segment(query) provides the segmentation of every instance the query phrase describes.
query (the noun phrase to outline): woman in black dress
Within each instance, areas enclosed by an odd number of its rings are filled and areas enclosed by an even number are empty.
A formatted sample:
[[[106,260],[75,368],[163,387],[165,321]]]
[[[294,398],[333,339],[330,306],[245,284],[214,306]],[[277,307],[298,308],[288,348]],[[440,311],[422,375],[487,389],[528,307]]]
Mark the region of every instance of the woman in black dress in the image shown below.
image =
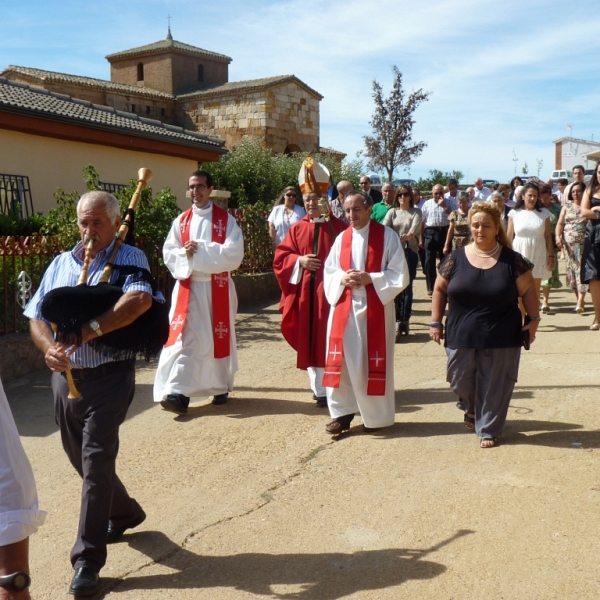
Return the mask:
[[[469,212],[469,220],[473,242],[465,247],[455,250],[442,261],[435,284],[432,301],[432,321],[430,325],[430,337],[439,344],[444,338],[448,358],[447,379],[459,399],[457,405],[465,414],[465,423],[469,429],[474,428],[481,439],[480,446],[486,448],[496,446],[503,429],[512,393],[517,379],[523,332],[528,330],[530,343],[534,340],[539,322],[539,304],[531,271],[532,264],[511,248],[505,231],[500,222],[500,213],[493,202],[480,201],[474,203]],[[520,297],[530,320],[524,327],[518,304]],[[447,302],[449,307],[445,330],[442,321]]]
[[[581,283],[588,284],[594,308],[595,317],[590,330],[600,330],[600,162],[598,162],[588,187],[585,191],[581,205],[581,215],[588,219],[583,249],[581,276]]]

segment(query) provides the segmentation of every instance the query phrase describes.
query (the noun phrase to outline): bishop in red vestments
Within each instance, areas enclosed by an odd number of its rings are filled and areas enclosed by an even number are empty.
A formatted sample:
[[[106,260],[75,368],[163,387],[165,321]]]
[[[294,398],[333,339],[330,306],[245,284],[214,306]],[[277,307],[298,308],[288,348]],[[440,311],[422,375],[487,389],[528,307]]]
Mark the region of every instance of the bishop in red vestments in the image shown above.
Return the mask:
[[[337,235],[346,229],[347,225],[332,215],[328,224],[322,216],[317,192],[304,193],[304,204],[307,215],[292,227],[283,241],[277,248],[274,261],[274,270],[282,290],[280,309],[282,316],[281,330],[285,340],[297,351],[297,367],[308,371],[313,396],[319,405],[327,406],[326,392],[322,384],[323,373],[325,365],[327,322],[330,310],[323,288],[323,266]]]

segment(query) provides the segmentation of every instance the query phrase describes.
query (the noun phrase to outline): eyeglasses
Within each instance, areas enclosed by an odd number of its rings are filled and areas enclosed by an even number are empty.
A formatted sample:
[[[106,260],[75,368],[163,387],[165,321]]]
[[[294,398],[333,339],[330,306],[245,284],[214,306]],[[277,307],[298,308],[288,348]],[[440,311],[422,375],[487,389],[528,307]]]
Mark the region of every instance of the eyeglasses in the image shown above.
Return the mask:
[[[398,192],[397,197],[410,197],[410,193],[406,192]]]
[[[209,187],[204,184],[192,184],[188,186],[190,190],[197,189],[201,190],[206,189]]]
[[[286,193],[285,196],[287,197],[291,197],[296,198],[297,196],[297,194],[293,193],[294,194],[290,193]]]

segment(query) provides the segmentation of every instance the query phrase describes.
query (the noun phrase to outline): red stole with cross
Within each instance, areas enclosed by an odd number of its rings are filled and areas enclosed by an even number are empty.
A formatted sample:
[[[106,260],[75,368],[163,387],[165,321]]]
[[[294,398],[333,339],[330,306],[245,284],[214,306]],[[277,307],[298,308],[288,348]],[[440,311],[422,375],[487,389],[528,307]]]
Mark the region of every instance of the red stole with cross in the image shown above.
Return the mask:
[[[373,285],[365,286],[367,298],[367,337],[368,373],[367,394],[376,396],[385,395],[386,381],[386,350],[385,309]],[[345,287],[338,302],[335,307],[329,341],[323,385],[326,387],[339,388],[343,361],[343,338],[349,314],[352,307],[352,292],[350,288]],[[372,220],[369,226],[367,255],[365,269],[367,273],[380,272],[384,248],[385,227]],[[340,258],[340,268],[344,271],[351,270],[351,257],[353,228],[347,228],[342,235]]]
[[[229,272],[211,274],[212,311],[214,354],[214,358],[224,358],[230,356],[230,322],[229,299]],[[165,347],[171,346],[182,331],[186,323],[191,285],[191,277],[179,282],[179,288],[176,305],[170,328],[170,333]],[[228,212],[213,203],[212,214],[212,234],[211,241],[221,244],[225,243],[227,227]],[[191,220],[193,215],[193,209],[191,208],[182,215],[180,222],[180,230],[183,246],[189,241]]]

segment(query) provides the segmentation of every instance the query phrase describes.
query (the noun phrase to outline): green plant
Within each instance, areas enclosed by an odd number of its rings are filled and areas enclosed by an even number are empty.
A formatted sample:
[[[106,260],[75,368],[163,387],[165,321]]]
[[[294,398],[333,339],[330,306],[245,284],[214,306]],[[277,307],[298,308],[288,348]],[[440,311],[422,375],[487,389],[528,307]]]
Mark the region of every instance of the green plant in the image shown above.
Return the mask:
[[[454,178],[459,182],[463,177],[463,172],[456,170],[449,172],[443,172],[437,169],[429,170],[429,178],[420,178],[417,183],[418,188],[423,191],[429,191],[436,185],[446,185],[449,179]]]
[[[271,207],[285,186],[298,186],[298,175],[303,161],[309,153],[275,154],[270,150],[263,147],[260,140],[244,139],[238,147],[233,148],[216,163],[205,163],[201,167],[212,174],[216,189],[231,191],[230,207],[244,208],[262,202]],[[341,164],[329,154],[315,154],[315,159],[327,166],[335,183],[343,179],[349,179],[357,188],[360,177],[364,172],[363,162],[359,153],[354,160]]]

